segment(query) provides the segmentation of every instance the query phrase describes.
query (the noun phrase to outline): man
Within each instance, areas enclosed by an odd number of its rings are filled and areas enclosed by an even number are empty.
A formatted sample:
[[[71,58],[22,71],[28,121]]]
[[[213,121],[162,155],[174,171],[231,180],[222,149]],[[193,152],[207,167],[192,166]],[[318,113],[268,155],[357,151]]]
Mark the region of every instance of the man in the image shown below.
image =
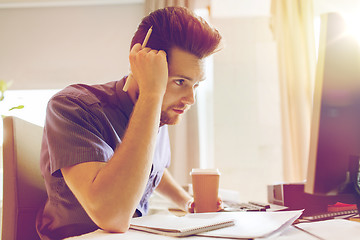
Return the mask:
[[[203,20],[195,16],[188,9],[177,7],[170,7],[155,11],[142,20],[132,40],[129,58],[133,77],[127,92],[122,90],[127,77],[115,82],[91,86],[78,84],[70,86],[61,91],[50,100],[48,106],[41,153],[41,169],[44,177],[49,198],[44,207],[38,214],[37,229],[42,239],[58,239],[83,234],[100,228],[112,232],[124,232],[128,230],[131,218],[144,215],[148,212],[148,200],[155,187],[162,194],[167,196],[185,211],[193,211],[192,197],[175,182],[166,168],[170,165],[170,148],[167,129],[167,125],[176,124],[195,101],[195,91],[204,77],[203,59],[216,51],[221,39],[220,34]],[[152,25],[152,32],[146,48],[140,47],[148,30]]]

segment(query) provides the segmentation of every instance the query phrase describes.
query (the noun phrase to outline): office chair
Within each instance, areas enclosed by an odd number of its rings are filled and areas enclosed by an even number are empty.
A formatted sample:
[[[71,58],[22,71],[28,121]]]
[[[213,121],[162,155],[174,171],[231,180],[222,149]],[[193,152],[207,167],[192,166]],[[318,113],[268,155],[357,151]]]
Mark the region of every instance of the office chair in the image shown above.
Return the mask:
[[[43,128],[16,117],[9,116],[3,119],[3,125],[4,129],[3,134],[4,139],[3,146],[3,208],[2,231],[2,240],[35,240],[39,238],[36,232],[35,223],[36,215],[38,210],[44,203],[47,197],[44,182],[40,172],[39,162]]]

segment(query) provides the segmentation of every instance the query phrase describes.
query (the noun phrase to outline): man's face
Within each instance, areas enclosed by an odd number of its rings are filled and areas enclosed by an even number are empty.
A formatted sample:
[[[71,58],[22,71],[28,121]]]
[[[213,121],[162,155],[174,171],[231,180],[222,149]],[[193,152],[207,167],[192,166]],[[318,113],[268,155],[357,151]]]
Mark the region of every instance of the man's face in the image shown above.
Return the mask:
[[[170,50],[169,63],[168,62],[169,74],[167,89],[163,101],[160,121],[162,126],[163,124],[173,125],[178,123],[184,113],[189,109],[191,105],[195,103],[195,93],[200,81],[204,80],[204,61],[187,52],[175,47]]]

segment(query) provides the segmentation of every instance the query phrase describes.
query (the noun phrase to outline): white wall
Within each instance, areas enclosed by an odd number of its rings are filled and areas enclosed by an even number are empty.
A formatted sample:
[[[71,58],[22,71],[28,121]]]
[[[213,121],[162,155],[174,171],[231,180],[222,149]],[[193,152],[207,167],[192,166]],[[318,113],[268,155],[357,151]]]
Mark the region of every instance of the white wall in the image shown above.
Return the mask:
[[[213,17],[212,22],[220,31],[224,37],[226,42],[225,48],[215,56],[214,68],[215,72],[214,80],[215,146],[215,158],[216,166],[224,173],[221,177],[221,185],[240,191],[241,200],[246,201],[250,199],[262,201],[266,198],[266,185],[282,182],[281,128],[276,48],[276,44],[273,38],[269,27],[270,13],[270,0],[212,0],[212,11]],[[314,0],[314,16],[327,12],[337,11],[346,15],[359,15],[360,5],[360,0]]]
[[[72,83],[99,83],[118,79],[129,72],[128,55],[131,38],[144,13],[144,4],[126,4],[95,6],[56,7],[0,8],[0,79],[13,82],[12,89],[28,89],[61,88]]]
[[[248,17],[214,18],[212,22],[222,34],[225,40],[225,48],[214,56],[214,66],[215,74],[214,78],[215,148],[215,159],[216,165],[223,173],[221,177],[221,186],[238,190],[243,201],[252,200],[264,201],[267,199],[266,192],[266,184],[282,181],[282,167],[280,114],[276,46],[269,28],[269,17],[248,16]]]

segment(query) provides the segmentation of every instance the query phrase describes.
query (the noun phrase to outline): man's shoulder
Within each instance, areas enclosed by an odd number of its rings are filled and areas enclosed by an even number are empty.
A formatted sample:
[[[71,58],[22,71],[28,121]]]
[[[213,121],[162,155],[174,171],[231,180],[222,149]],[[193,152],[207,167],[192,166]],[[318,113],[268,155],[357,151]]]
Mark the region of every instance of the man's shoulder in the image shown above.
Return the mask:
[[[76,102],[88,105],[96,104],[109,98],[109,96],[114,96],[116,93],[116,83],[119,81],[114,81],[103,84],[92,85],[84,84],[76,84],[70,85],[65,88],[54,95],[49,101],[60,101],[64,99],[69,100],[75,103]]]

